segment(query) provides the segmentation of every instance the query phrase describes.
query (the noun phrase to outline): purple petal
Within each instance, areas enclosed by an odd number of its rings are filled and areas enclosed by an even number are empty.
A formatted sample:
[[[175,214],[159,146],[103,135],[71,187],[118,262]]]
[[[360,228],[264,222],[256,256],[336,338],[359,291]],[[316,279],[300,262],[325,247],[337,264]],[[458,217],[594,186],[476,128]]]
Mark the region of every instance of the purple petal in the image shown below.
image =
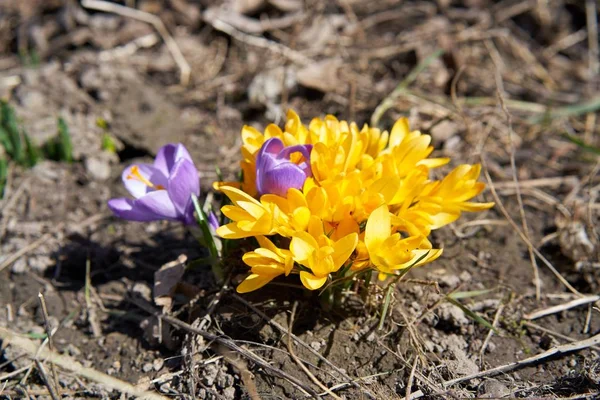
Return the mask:
[[[256,173],[256,186],[258,193],[262,194],[269,193],[264,187],[264,182],[265,174],[269,171],[273,169],[279,164],[282,163],[277,161],[275,157],[268,153],[261,156],[260,162],[261,163],[257,162]]]
[[[169,193],[165,190],[161,190],[157,191],[151,192],[140,198],[136,202],[140,207],[145,208],[148,212],[153,213],[159,216],[163,219],[177,220],[179,215],[175,206],[169,197]]]
[[[181,143],[177,144],[168,144],[159,149],[154,162],[154,167],[160,170],[165,176],[169,176],[173,167],[178,160],[182,159],[186,159],[193,163],[193,161],[189,153],[185,147]]]
[[[257,169],[257,173],[263,161],[264,156],[267,155],[276,156],[284,147],[283,142],[278,138],[271,138],[264,142],[257,154],[256,161]]]
[[[185,214],[191,202],[191,195],[194,194],[199,197],[200,192],[199,177],[196,168],[192,162],[186,159],[180,159],[175,164],[171,170],[171,174],[168,181],[167,191],[172,202],[180,214]]]
[[[126,220],[135,221],[142,221],[140,222],[160,220],[164,218],[149,211],[145,208],[140,206],[136,200],[125,198],[116,198],[108,201],[108,208],[118,217]]]
[[[296,165],[290,162],[286,162],[279,165],[272,169],[265,172],[262,177],[262,194],[269,193],[275,194],[286,198],[288,189],[291,188],[302,189],[304,183],[306,179],[305,173]]]
[[[306,160],[310,160],[310,155],[313,146],[309,144],[310,145],[300,145],[290,146],[285,148],[278,153],[277,158],[280,159],[285,159],[289,160],[292,153],[299,152],[303,155]]]
[[[135,178],[127,178],[131,175],[131,171],[134,166],[137,166],[140,174],[157,187],[159,185],[166,189],[167,181],[167,177],[159,170],[150,164],[142,163],[129,166],[122,172],[122,180],[125,187],[133,197],[140,198],[150,191],[154,190],[143,182]]]
[[[209,225],[213,232],[213,233],[216,232],[217,228],[219,227],[219,223],[217,218],[215,214],[211,211],[208,215],[208,221]]]

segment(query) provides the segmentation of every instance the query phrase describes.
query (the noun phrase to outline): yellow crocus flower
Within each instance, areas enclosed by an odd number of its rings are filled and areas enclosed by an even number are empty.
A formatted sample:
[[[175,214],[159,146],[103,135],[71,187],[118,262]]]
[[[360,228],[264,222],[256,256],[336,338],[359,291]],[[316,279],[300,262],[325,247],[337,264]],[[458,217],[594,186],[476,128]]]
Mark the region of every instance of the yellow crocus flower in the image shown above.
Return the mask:
[[[290,250],[295,261],[309,269],[309,271],[300,271],[300,278],[303,285],[310,290],[316,290],[323,286],[331,273],[337,272],[348,260],[354,251],[358,242],[358,233],[351,233],[336,241],[329,238],[323,233],[322,223],[316,217],[312,217],[308,232],[297,232],[292,238],[290,245]]]
[[[251,273],[236,289],[238,293],[246,293],[260,288],[268,283],[276,277],[284,274],[288,276],[292,270],[294,262],[290,251],[288,250],[277,248],[270,240],[263,236],[257,236],[260,247],[251,252],[244,254],[242,260],[251,267]]]
[[[370,261],[377,269],[380,273],[380,278],[385,278],[385,274],[395,274],[400,270],[410,267],[416,267],[432,261],[439,257],[442,253],[442,249],[431,249],[431,245],[424,235],[412,236],[406,238],[402,238],[399,233],[392,233],[391,224],[392,217],[387,206],[385,204],[373,211],[367,222],[364,237],[364,241]]]

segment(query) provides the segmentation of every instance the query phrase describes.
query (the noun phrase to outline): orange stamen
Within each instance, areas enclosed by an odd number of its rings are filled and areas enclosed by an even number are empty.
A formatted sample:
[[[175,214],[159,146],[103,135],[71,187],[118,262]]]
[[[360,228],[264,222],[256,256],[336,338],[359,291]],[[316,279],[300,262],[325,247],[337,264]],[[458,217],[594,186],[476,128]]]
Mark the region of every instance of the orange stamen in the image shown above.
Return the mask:
[[[295,164],[298,165],[302,163],[303,162],[307,161],[302,153],[298,151],[299,152],[294,152],[290,154],[290,161]]]
[[[131,173],[125,178],[130,179],[134,179],[139,181],[143,183],[147,186],[151,188],[153,188],[157,190],[165,190],[164,186],[160,185],[155,185],[141,174],[139,170],[138,166],[134,165],[131,169]]]

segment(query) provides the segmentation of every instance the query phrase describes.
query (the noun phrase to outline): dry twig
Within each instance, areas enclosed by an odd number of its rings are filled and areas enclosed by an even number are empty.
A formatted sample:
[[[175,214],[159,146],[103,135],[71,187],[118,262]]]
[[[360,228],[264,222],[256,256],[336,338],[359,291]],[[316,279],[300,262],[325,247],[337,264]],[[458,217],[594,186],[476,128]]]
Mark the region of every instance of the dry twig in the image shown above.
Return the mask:
[[[145,22],[150,24],[156,29],[163,39],[169,51],[173,57],[180,70],[180,84],[186,87],[189,83],[191,74],[191,69],[189,65],[175,41],[160,18],[152,14],[125,6],[101,0],[82,0],[81,5],[86,8],[101,11],[115,13],[115,14]]]
[[[579,298],[560,305],[554,306],[547,308],[535,311],[531,313],[524,315],[523,318],[529,320],[533,320],[564,311],[580,306],[596,302],[600,300],[600,295],[593,295]]]
[[[585,349],[600,344],[600,334],[599,334],[587,339],[555,347],[535,356],[519,361],[500,366],[463,377],[443,382],[442,385],[446,388],[453,385],[478,378],[493,376],[515,370],[516,369],[532,365],[545,360],[551,357],[565,354]]]
[[[316,378],[316,376],[310,372],[300,359],[296,356],[293,350],[292,338],[291,334],[292,332],[293,324],[298,303],[294,301],[294,303],[290,317],[288,332],[287,337],[287,345],[289,353],[292,358],[300,368],[304,371],[311,381],[317,385],[318,387],[337,400],[341,400],[341,398],[334,393],[326,386]]]
[[[514,134],[512,117],[505,103],[505,94],[504,85],[500,69],[503,64],[490,41],[486,41],[486,46],[490,53],[491,58],[495,67],[495,72],[497,95],[499,101],[502,109],[506,117],[508,129],[508,136],[510,148],[510,159],[511,169],[522,225],[523,233],[529,240],[529,230],[527,222],[521,193],[517,175],[517,171],[515,157],[516,150],[513,138]],[[533,251],[533,246],[529,244],[528,250],[533,272],[536,291],[536,299],[539,301],[541,297],[541,282],[539,274],[539,269]]]
[[[129,383],[103,373],[92,368],[85,367],[71,357],[64,356],[45,348],[38,349],[38,344],[30,340],[20,336],[16,333],[6,328],[0,327],[0,339],[2,339],[4,345],[10,345],[15,346],[27,353],[30,358],[35,359],[37,354],[38,357],[43,358],[63,369],[107,387],[142,399],[153,400],[168,400],[168,398],[156,393],[149,392],[142,389]]]

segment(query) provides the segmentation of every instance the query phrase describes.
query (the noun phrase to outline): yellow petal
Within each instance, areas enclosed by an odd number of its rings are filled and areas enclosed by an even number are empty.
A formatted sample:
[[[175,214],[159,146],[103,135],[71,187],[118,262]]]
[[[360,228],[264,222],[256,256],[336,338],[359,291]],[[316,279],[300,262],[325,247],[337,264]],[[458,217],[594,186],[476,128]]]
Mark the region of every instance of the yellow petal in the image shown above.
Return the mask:
[[[258,201],[247,194],[241,190],[233,187],[227,186],[223,186],[219,189],[228,196],[228,198],[235,204],[241,201],[249,202],[257,205],[261,205]]]
[[[249,237],[254,235],[254,233],[242,230],[238,227],[236,223],[225,224],[216,229],[216,234],[222,238],[229,239],[237,239]]]
[[[276,277],[274,276],[263,276],[256,274],[251,274],[241,283],[237,286],[236,291],[239,293],[247,293],[258,289],[264,286]]]
[[[238,221],[252,219],[251,215],[240,207],[230,205],[226,205],[221,208],[222,212],[225,216],[233,221]]]
[[[490,208],[494,207],[495,203],[494,202],[482,203],[466,202],[462,202],[459,206],[461,210],[465,211],[474,212],[486,210]]]
[[[305,232],[297,232],[293,237],[290,243],[290,250],[293,256],[295,261],[299,263],[305,263],[309,259],[312,254],[318,247],[316,240],[309,234]]]
[[[348,235],[333,244],[334,254],[332,255],[333,261],[333,273],[341,268],[340,267],[346,263],[351,255],[354,251],[358,243],[358,234],[354,233]]]
[[[294,228],[299,231],[305,231],[308,225],[311,215],[310,210],[306,207],[301,207],[294,210],[292,214],[292,218],[294,223]]]
[[[395,123],[391,131],[389,138],[389,145],[388,143],[389,148],[393,148],[401,144],[405,137],[410,133],[410,129],[409,124],[407,118],[401,118]]]
[[[391,234],[391,229],[390,225],[391,219],[387,205],[384,204],[373,211],[369,217],[366,225],[365,234],[365,243],[369,252],[374,252],[384,240],[388,238]]]
[[[256,236],[256,238],[260,246],[261,247],[270,250],[275,253],[277,253],[279,249],[267,238],[264,236]]]
[[[324,285],[327,280],[327,276],[319,278],[310,273],[305,271],[300,271],[300,278],[303,285],[310,290],[315,290],[320,288]]]

